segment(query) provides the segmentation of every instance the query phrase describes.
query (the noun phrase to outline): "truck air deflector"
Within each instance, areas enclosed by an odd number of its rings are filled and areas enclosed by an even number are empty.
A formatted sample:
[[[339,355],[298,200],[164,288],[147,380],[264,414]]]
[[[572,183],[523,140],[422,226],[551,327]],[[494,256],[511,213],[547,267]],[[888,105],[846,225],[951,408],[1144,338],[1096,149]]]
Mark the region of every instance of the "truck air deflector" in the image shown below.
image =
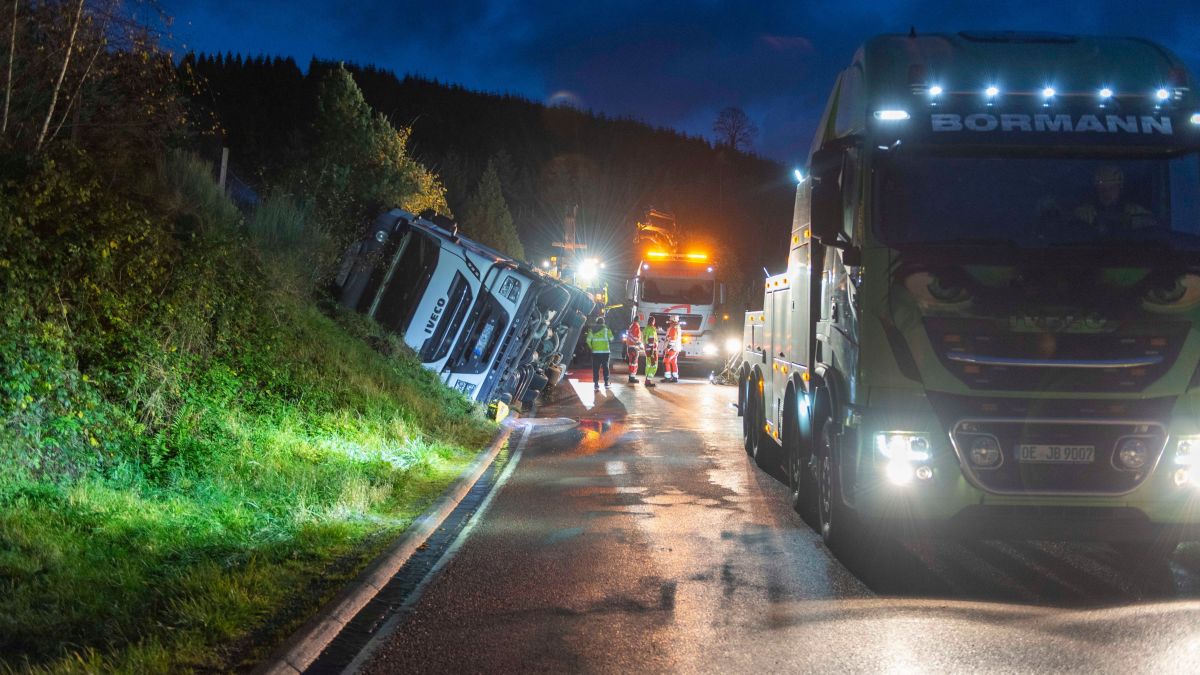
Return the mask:
[[[1163,361],[1163,357],[1159,355],[1122,359],[1077,360],[1063,359],[1029,359],[991,356],[954,352],[945,355],[948,360],[964,363],[993,366],[1035,368],[1098,369],[1125,368],[1136,368],[1157,365]]]

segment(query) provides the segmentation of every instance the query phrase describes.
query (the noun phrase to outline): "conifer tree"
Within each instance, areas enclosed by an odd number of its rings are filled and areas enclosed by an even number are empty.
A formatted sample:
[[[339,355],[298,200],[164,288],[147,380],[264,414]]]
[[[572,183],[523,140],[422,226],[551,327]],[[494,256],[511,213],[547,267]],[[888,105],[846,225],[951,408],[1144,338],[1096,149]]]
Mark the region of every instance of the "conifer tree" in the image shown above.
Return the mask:
[[[464,231],[470,236],[480,242],[517,259],[525,259],[524,249],[513,223],[512,217],[503,194],[495,156],[488,162],[475,191],[466,204],[464,223]]]

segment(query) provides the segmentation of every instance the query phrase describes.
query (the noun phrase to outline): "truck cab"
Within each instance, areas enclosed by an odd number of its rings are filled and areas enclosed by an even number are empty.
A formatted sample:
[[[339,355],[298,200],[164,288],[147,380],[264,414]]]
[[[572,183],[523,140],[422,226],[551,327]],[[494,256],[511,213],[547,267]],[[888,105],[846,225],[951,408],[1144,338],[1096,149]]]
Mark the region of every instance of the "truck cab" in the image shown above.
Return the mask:
[[[335,282],[342,304],[362,312],[399,334],[427,368],[438,373],[444,382],[475,401],[531,402],[550,379],[546,369],[557,364],[564,346],[557,335],[577,331],[585,314],[579,311],[583,293],[463,236],[443,225],[395,208],[376,219],[370,235],[350,248]]]
[[[780,462],[789,478],[794,506],[812,517],[831,546],[860,544],[868,533],[924,532],[966,537],[1088,539],[1133,544],[1138,551],[1173,551],[1175,542],[1200,538],[1200,476],[1194,466],[1200,434],[1200,107],[1193,79],[1175,55],[1141,39],[987,32],[934,35],[883,35],[866,42],[836,81],[797,187],[787,271],[767,279],[764,309],[747,315],[739,402],[747,451],[761,463]]]
[[[664,332],[671,316],[678,317],[683,335],[683,350],[680,355],[680,363],[694,362],[716,365],[723,361],[724,355],[721,327],[726,325],[726,317],[718,313],[724,301],[724,285],[717,281],[716,265],[703,253],[673,254],[651,250],[640,263],[636,275],[628,282],[627,297],[632,303],[634,315],[641,314],[644,320],[654,317],[660,333]]]

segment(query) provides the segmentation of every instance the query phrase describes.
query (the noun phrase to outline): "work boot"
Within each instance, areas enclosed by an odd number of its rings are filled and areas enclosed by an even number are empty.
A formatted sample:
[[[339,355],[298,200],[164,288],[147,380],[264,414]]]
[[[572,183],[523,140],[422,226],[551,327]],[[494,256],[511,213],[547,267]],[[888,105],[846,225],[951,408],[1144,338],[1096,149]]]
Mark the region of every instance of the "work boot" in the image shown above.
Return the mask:
[[[657,386],[650,378],[647,378],[645,382],[645,386],[648,388],[653,388]]]
[[[594,391],[598,392],[599,390],[600,392],[600,385],[598,382],[594,384]]]
[[[640,381],[635,376],[631,375],[628,378],[628,382],[631,383],[637,383]]]
[[[610,384],[607,380],[604,384],[604,386],[606,389],[610,388]]]

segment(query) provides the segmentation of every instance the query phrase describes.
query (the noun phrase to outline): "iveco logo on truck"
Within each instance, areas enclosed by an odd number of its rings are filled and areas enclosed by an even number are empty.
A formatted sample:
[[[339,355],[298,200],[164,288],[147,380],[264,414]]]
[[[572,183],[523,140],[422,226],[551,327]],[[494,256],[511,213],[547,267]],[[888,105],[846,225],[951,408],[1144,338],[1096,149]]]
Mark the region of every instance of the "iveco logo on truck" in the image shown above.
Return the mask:
[[[1076,117],[1065,114],[1001,114],[997,115],[981,113],[967,115],[945,114],[930,114],[932,132],[976,131],[981,132],[997,131],[1010,132],[1014,131],[1037,132],[1082,132],[1105,133],[1156,134],[1173,135],[1171,117],[1123,115],[1101,115],[1087,114]]]
[[[428,334],[432,334],[434,328],[444,309],[447,302],[445,298],[439,298],[432,313],[425,326],[425,332]]]

